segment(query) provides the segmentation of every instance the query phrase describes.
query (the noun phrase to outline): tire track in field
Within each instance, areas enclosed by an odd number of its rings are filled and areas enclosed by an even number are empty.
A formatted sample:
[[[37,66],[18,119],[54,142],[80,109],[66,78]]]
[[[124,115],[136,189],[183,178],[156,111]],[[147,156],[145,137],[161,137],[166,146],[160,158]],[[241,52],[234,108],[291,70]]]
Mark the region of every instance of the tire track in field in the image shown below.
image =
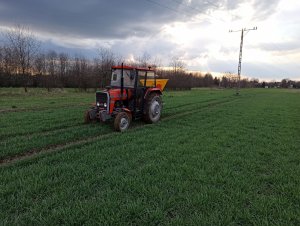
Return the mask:
[[[82,123],[75,123],[77,124],[69,125],[61,125],[50,128],[42,129],[41,131],[37,131],[27,132],[26,133],[22,132],[16,132],[18,133],[0,135],[0,139],[4,139],[14,137],[16,136],[21,137],[26,137],[30,138],[36,134],[47,135],[51,133],[67,130],[67,129],[79,127],[83,125]],[[188,103],[183,104],[172,107],[165,107],[162,109],[168,110],[173,109],[177,109],[188,106],[193,106],[198,105],[204,103],[209,103],[218,99],[208,99],[210,100],[206,100]],[[70,108],[74,106],[75,107],[74,105],[66,105],[62,107],[65,108]],[[226,97],[222,98],[222,100],[226,100],[231,98],[231,96]],[[81,103],[77,105],[79,106],[83,106],[86,104]],[[50,110],[54,108],[52,108],[46,108],[43,110]],[[167,115],[169,115],[168,112]],[[1,109],[0,112],[1,114]]]
[[[71,141],[57,144],[52,144],[45,147],[41,148],[32,149],[28,151],[11,156],[3,157],[5,158],[0,159],[0,166],[10,165],[14,163],[37,156],[43,153],[49,153],[62,150],[70,147],[74,147],[88,144],[99,139],[107,138],[113,135],[116,136],[123,134],[118,132],[113,131],[111,132],[94,136],[82,139],[79,139],[75,141]],[[199,112],[204,109],[207,109],[212,107],[230,103],[234,102],[238,100],[236,97],[235,99],[231,99],[226,101],[211,102],[204,106],[201,106],[201,108],[193,109],[184,112],[166,116],[161,119],[162,122],[167,121],[173,119],[179,118]],[[143,127],[156,125],[154,124],[139,124],[131,127],[129,132]]]
[[[224,100],[231,99],[232,96],[226,96],[222,98],[216,98],[208,99],[200,101],[196,101],[188,103],[180,104],[181,105],[176,105],[173,107],[171,106],[163,107],[164,110],[174,109],[183,108],[181,107],[191,106],[203,103],[211,103],[209,102]]]
[[[98,139],[108,137],[115,133],[115,134],[119,134],[119,133],[114,131],[110,133],[98,135],[96,136],[83,139],[80,139],[76,141],[67,142],[58,144],[49,145],[45,147],[38,149],[32,149],[26,152],[20,153],[16,155],[7,157],[0,160],[0,166],[2,165],[6,165],[12,163],[25,159],[35,156],[41,153],[44,153],[57,151],[70,147],[89,143]]]
[[[54,109],[61,108],[68,108],[80,106],[90,106],[86,103],[78,103],[76,104],[61,105],[55,106],[48,107],[50,106],[44,107],[38,107],[22,108],[6,109],[2,109],[0,110],[0,114],[10,113],[15,112],[22,112],[37,111],[41,111]]]
[[[209,99],[207,100],[199,101],[187,103],[178,105],[173,106],[175,107],[169,106],[171,107],[167,106],[169,107],[163,107],[164,110],[176,109],[188,106],[192,106],[198,104],[205,103],[217,100],[218,99]],[[223,98],[221,99],[225,99],[227,98]]]
[[[78,123],[71,125],[67,125],[63,126],[59,125],[48,129],[44,129],[41,131],[34,131],[26,133],[21,132],[19,133],[10,134],[4,135],[0,135],[0,139],[2,139],[14,137],[18,136],[19,137],[26,137],[30,138],[37,134],[44,135],[46,135],[57,132],[62,132],[71,128],[75,128],[80,127],[84,125],[83,123]],[[229,97],[223,97],[225,98],[216,99],[212,99],[194,102],[177,105],[173,107],[163,107],[163,110],[179,109],[180,108],[188,106],[193,106],[198,105],[204,103],[210,103],[217,100],[226,100],[231,98]],[[166,113],[163,115],[167,116],[171,114],[174,115],[171,113]]]
[[[170,110],[172,109],[176,110],[183,107],[190,106],[194,106],[194,107],[183,112],[185,114],[187,112],[192,111],[196,109],[199,110],[207,108],[213,106],[217,104],[220,104],[230,102],[235,100],[236,99],[228,98],[224,98],[220,99],[213,99],[208,101],[194,102],[193,104],[187,105],[182,105],[178,107],[170,108]],[[172,112],[168,112],[164,113],[164,116],[168,117],[170,116],[182,114],[181,110],[180,112],[174,111],[176,112],[170,111]],[[200,105],[200,104],[204,104],[205,105]]]
[[[33,138],[35,138],[31,141],[34,141],[40,137],[51,135],[56,133],[60,134],[71,129],[79,129],[79,130],[85,126],[86,125],[81,123],[77,125],[67,126],[69,127],[63,127],[59,129],[46,131],[40,132],[36,132],[24,134],[19,135],[15,136],[8,136],[4,137],[7,139],[0,140],[0,146],[3,145],[7,146],[7,143],[11,143],[11,140],[17,140],[15,139],[21,140],[25,140],[23,139],[29,140]],[[1,161],[1,156],[0,159]]]
[[[239,99],[232,99],[234,100],[221,101],[215,102],[211,102],[206,105],[202,106],[199,107],[201,108],[191,109],[190,110],[185,112],[167,115],[167,116],[161,119],[161,121],[169,120],[172,119],[179,118],[183,116],[189,115],[194,113],[199,112],[204,109],[208,109],[208,108],[220,105],[225,104],[231,103],[236,101]]]
[[[77,124],[69,125],[60,125],[50,128],[41,130],[43,131],[34,131],[25,133],[23,132],[16,133],[12,134],[8,134],[0,135],[0,139],[4,139],[14,137],[29,137],[29,138],[35,135],[36,134],[46,135],[52,132],[59,131],[63,131],[69,129],[73,127],[80,127],[78,126],[83,125],[83,123],[75,123]]]
[[[192,106],[199,105],[197,106],[201,108],[202,106],[199,104],[206,104],[205,103],[207,104],[223,102],[231,101],[232,99],[232,97],[230,96],[222,98],[215,98],[207,100],[200,101],[188,103],[179,105],[172,107],[163,107],[163,110],[174,110],[189,106]],[[165,115],[173,114],[173,112],[167,113],[169,112],[165,113]],[[205,106],[207,105],[203,105]]]
[[[37,115],[33,114],[34,115],[26,115],[21,117],[19,116],[16,118],[12,117],[8,119],[2,116],[1,121],[5,121],[5,125],[3,125],[4,131],[1,131],[0,136],[0,140],[6,138],[37,133],[40,133],[57,129],[65,128],[69,126],[79,125],[78,120],[78,111],[83,112],[83,109],[79,108],[74,109],[59,109],[59,112],[55,112],[55,109],[50,109],[46,112],[37,113]],[[70,117],[66,118],[64,117],[69,114]],[[19,127],[21,129],[15,129]]]

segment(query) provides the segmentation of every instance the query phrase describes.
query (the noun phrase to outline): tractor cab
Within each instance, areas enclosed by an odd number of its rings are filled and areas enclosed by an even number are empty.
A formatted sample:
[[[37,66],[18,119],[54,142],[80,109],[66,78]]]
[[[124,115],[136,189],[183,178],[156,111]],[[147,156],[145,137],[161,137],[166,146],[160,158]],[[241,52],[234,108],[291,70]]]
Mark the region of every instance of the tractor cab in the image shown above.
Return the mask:
[[[125,131],[129,126],[132,119],[138,119],[142,118],[149,123],[154,123],[160,120],[162,105],[162,100],[161,98],[162,92],[168,80],[166,79],[156,79],[155,72],[150,68],[141,68],[126,66],[123,65],[119,66],[113,66],[112,69],[110,86],[109,86],[104,90],[96,92],[96,105],[85,113],[85,122],[96,121],[106,121],[110,119],[114,119],[114,126],[117,131]]]
[[[149,69],[143,68],[137,68],[126,66],[116,66],[112,68],[112,72],[111,81],[110,87],[115,88],[120,88],[122,87],[126,89],[127,88],[147,87],[147,86],[151,87],[155,86],[156,82],[154,81],[156,80],[154,71],[149,67]],[[154,82],[151,84],[150,80]]]
[[[135,71],[133,70],[124,69],[122,73],[122,69],[114,68],[112,70],[111,82],[110,86],[114,88],[120,88],[122,84],[121,85],[122,75],[123,73],[123,87],[126,88],[134,88],[136,75],[135,76]]]

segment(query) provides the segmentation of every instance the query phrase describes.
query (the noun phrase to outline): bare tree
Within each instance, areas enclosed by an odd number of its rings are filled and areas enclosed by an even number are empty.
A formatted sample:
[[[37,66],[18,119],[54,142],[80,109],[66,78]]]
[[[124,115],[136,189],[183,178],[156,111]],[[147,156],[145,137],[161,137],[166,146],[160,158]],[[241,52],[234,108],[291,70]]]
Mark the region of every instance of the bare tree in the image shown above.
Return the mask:
[[[39,53],[35,58],[34,63],[34,67],[35,71],[38,75],[45,76],[46,74],[47,69],[46,66],[47,68],[46,55],[43,53]]]
[[[150,65],[151,56],[150,55],[148,52],[144,52],[143,55],[137,57],[138,63],[139,61],[138,66],[142,67],[146,67]]]
[[[4,70],[4,49],[1,45],[0,47],[0,74],[2,74]]]
[[[209,87],[213,86],[214,81],[212,75],[210,73],[206,73],[203,78],[204,84],[205,87]]]
[[[105,48],[100,48],[99,51],[99,55],[100,73],[103,78],[101,82],[101,86],[103,87],[108,84],[109,84],[110,77],[110,73],[111,67],[115,64],[116,58],[115,54],[109,49]]]
[[[186,65],[179,57],[173,57],[170,63],[170,65],[173,69],[173,71],[176,75],[176,73],[184,71],[184,69]]]
[[[162,65],[161,61],[162,63],[162,60],[158,57],[154,57],[156,58],[152,59],[150,66],[153,68],[151,69],[156,69]]]
[[[124,61],[125,63],[125,59],[124,56],[123,56],[119,54],[115,55],[114,56],[114,64],[117,65],[121,65]]]
[[[50,88],[56,87],[58,82],[57,80],[58,68],[58,57],[57,52],[53,51],[55,50],[51,50],[47,52],[46,57],[46,67],[47,73],[46,71],[46,76],[45,80],[46,84],[45,84],[47,88],[48,92],[52,89]]]
[[[80,62],[81,74],[80,72],[81,78],[81,85],[80,89],[81,88],[85,91],[87,90],[88,86],[89,64],[88,60],[84,57],[82,57],[80,58]]]
[[[57,54],[56,52],[52,50],[47,53],[47,69],[50,76],[53,77],[57,74],[58,68],[58,59]]]
[[[59,75],[61,83],[61,87],[64,87],[65,85],[66,80],[66,76],[70,66],[70,63],[68,54],[64,53],[60,53],[59,56]]]
[[[13,55],[17,74],[21,74],[24,79],[23,84],[26,93],[27,92],[28,82],[28,77],[32,72],[32,66],[34,57],[37,53],[39,49],[40,44],[29,29],[25,27],[20,25],[16,25],[16,26],[7,31],[5,35],[8,41],[8,47]]]
[[[60,53],[59,56],[59,67],[60,75],[61,77],[65,76],[68,69],[69,59],[68,55],[65,53]]]
[[[82,56],[75,56],[74,61],[73,68],[73,72],[75,77],[76,85],[77,87],[86,91],[87,88],[86,83],[86,79],[85,77],[87,73],[87,65],[88,67],[87,60]]]
[[[288,88],[289,84],[289,79],[287,78],[283,78],[285,79],[282,79],[281,83],[281,87],[284,88]]]
[[[3,50],[3,70],[5,74],[10,75],[16,73],[16,69],[14,52],[10,50],[12,49],[4,45]]]

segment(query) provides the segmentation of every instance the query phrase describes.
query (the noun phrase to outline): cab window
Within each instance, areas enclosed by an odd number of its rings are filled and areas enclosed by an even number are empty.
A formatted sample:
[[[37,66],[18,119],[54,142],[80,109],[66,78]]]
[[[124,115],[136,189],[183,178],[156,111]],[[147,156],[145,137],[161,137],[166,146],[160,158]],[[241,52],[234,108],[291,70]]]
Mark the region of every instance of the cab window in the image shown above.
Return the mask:
[[[117,78],[118,76],[115,72],[112,77],[113,82],[114,81],[117,81]]]

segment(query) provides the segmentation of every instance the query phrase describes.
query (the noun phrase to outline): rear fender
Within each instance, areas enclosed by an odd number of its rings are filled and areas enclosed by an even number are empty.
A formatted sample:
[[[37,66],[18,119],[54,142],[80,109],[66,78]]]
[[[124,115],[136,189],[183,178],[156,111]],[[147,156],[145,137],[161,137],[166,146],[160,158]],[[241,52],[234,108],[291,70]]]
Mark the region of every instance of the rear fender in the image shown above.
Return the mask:
[[[127,113],[130,113],[131,115],[131,111],[127,108],[123,108],[121,109]]]
[[[123,108],[124,113],[125,111],[132,119],[132,111],[131,111],[127,108]]]
[[[162,95],[162,91],[158,88],[151,88],[147,90],[145,94],[144,99],[145,99],[152,93],[157,93],[158,95]]]

